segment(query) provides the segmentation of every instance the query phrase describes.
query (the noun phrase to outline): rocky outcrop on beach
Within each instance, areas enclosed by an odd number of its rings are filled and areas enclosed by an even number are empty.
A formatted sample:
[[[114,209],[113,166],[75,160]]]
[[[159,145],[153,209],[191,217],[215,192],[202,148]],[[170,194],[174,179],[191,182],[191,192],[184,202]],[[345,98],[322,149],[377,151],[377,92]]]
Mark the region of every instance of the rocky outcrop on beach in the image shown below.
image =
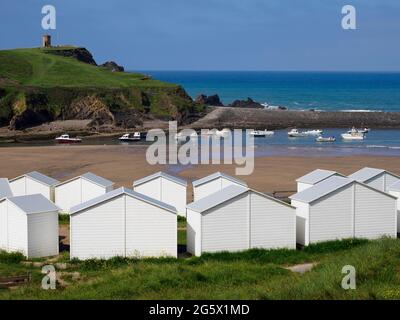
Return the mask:
[[[210,106],[224,106],[220,99],[220,98],[217,94],[208,96],[203,94],[202,94],[197,97],[196,96],[195,102],[203,105]]]
[[[189,126],[194,129],[211,128],[222,128],[226,127],[231,128],[268,129],[282,129],[294,127],[305,128],[346,128],[366,126],[373,128],[400,128],[400,112],[329,112],[277,110],[253,109],[246,108],[216,107],[204,117]]]
[[[116,63],[117,62],[112,61],[108,61],[100,65],[100,67],[103,67],[113,72],[125,72],[124,67],[121,66]]]
[[[53,120],[53,116],[46,110],[40,110],[36,111],[31,109],[27,109],[20,114],[13,117],[10,122],[9,127],[12,130],[20,130],[33,126],[48,122]]]
[[[232,102],[229,106],[229,107],[236,108],[256,108],[263,109],[264,107],[264,106],[250,98],[247,98],[247,100],[236,100]]]
[[[114,116],[103,102],[95,95],[91,96],[86,96],[82,98],[75,100],[70,104],[69,108],[64,111],[63,117],[67,119],[72,119],[81,120],[90,119],[92,120],[89,126],[99,126],[107,124],[114,124]]]

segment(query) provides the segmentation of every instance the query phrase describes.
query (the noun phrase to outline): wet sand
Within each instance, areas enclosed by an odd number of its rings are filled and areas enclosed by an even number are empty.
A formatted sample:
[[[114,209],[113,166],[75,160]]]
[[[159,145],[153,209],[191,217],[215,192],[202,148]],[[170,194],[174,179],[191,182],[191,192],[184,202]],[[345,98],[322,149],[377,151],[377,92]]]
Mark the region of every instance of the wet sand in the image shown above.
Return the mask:
[[[6,147],[0,149],[0,177],[12,178],[27,172],[36,170],[62,181],[89,171],[97,174],[115,182],[117,187],[122,186],[131,187],[133,180],[140,178],[160,170],[165,170],[173,173],[177,171],[178,175],[191,181],[217,171],[221,171],[234,176],[236,165],[200,165],[176,168],[165,165],[149,165],[146,160],[146,147],[142,146],[50,146],[48,147],[16,147],[10,148]],[[383,168],[400,175],[400,157],[379,156],[315,157],[311,156],[291,157],[272,156],[255,158],[255,170],[250,176],[237,176],[247,182],[251,187],[262,192],[271,192],[279,190],[295,190],[296,185],[295,179],[316,168],[335,170],[344,174],[349,174],[365,166]],[[187,197],[191,198],[191,190]]]

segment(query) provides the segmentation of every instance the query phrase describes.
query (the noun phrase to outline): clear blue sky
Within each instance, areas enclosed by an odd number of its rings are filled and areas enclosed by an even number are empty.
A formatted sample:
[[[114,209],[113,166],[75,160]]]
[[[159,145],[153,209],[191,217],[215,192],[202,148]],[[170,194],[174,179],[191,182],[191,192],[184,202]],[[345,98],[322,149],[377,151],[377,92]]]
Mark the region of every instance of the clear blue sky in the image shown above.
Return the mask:
[[[43,32],[41,28],[41,7],[46,4],[53,4],[57,10],[57,30],[51,32],[56,43],[85,46],[94,54],[96,61],[115,60],[130,70],[351,70],[365,71],[370,70],[400,71],[400,0],[172,0],[98,0],[94,1],[76,0],[0,0],[0,49],[39,46]],[[353,4],[357,10],[357,30],[342,30],[341,25],[341,7],[346,4]]]

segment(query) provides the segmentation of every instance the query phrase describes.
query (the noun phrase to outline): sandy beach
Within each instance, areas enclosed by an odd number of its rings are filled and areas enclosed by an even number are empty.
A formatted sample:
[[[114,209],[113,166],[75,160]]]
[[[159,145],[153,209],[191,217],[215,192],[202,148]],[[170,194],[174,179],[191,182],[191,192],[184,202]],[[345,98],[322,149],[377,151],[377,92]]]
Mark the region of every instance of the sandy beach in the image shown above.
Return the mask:
[[[97,174],[115,182],[117,187],[122,186],[131,187],[133,180],[140,178],[160,170],[164,170],[174,173],[177,169],[164,165],[149,165],[146,160],[146,147],[142,146],[49,146],[47,147],[6,147],[0,149],[0,177],[12,178],[27,172],[36,170],[62,181],[89,171]],[[344,174],[349,174],[365,166],[383,168],[400,175],[400,159],[396,157],[383,156],[379,157],[375,156],[318,157],[312,156],[290,157],[273,156],[255,158],[255,170],[250,176],[237,176],[248,183],[250,187],[263,192],[271,192],[279,190],[295,190],[295,179],[316,168],[335,170]],[[235,175],[235,165],[197,165],[195,166],[177,168],[178,175],[191,181],[217,171],[222,171],[228,174]],[[188,191],[188,198],[191,199],[191,191]]]

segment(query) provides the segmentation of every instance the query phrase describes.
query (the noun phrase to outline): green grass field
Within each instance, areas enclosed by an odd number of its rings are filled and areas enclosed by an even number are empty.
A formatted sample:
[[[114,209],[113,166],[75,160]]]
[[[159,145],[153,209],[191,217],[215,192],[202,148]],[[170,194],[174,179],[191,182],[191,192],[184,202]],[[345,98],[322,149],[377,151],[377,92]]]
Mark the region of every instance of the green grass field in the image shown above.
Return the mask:
[[[40,266],[28,266],[22,263],[24,258],[18,254],[0,253],[0,276],[19,275],[31,272],[33,280],[29,285],[15,289],[0,289],[0,299],[400,299],[400,239],[381,239],[376,241],[356,240],[333,241],[310,246],[302,250],[250,250],[245,252],[206,254],[199,258],[195,257],[184,259],[146,259],[142,260],[117,258],[106,261],[99,260],[81,261],[69,261],[68,253],[61,254],[55,262],[67,262],[67,269],[57,271],[61,280],[56,290],[44,290],[40,287],[42,276]],[[341,286],[343,275],[341,271],[344,265],[353,265],[356,269],[357,290],[344,290]],[[318,263],[314,268],[303,275],[289,271],[283,267],[306,262]],[[180,245],[185,243],[185,230],[180,230],[178,236]]]
[[[150,88],[177,87],[176,85],[154,80],[148,79],[142,74],[115,72],[78,61],[73,58],[59,56],[47,53],[45,49],[38,48],[24,49],[6,50],[0,51],[0,76],[20,85],[40,87],[96,87],[119,88],[127,87]]]

